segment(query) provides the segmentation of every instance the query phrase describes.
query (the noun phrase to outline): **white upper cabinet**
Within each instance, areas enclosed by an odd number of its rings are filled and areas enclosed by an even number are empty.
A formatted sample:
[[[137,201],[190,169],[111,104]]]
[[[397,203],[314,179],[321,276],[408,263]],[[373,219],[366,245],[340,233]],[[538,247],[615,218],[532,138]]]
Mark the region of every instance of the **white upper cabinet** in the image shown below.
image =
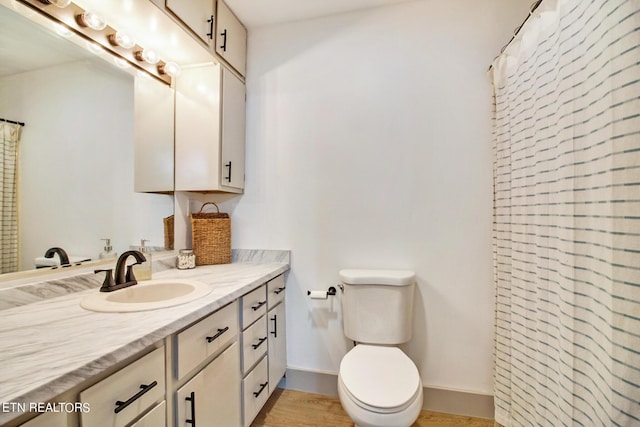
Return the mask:
[[[243,76],[246,76],[247,31],[223,0],[218,0],[217,5],[216,30],[216,53],[234,68],[239,73]]]
[[[230,71],[223,68],[222,75],[222,91],[223,95],[222,110],[222,145],[221,149],[222,163],[222,183],[227,186],[243,190],[245,179],[245,124],[246,120],[245,103],[245,85],[234,75]]]
[[[245,27],[223,0],[150,0],[181,26],[197,40],[206,46],[209,52],[221,59],[243,77],[246,75],[247,31]]]
[[[212,44],[214,36],[214,4],[214,0],[166,0],[165,5],[166,9],[172,13],[176,17],[201,40],[210,46]]]
[[[175,191],[207,191],[242,193],[244,186],[245,122],[245,95],[244,84],[233,74],[219,64],[208,64],[184,68],[176,83],[175,164]]]

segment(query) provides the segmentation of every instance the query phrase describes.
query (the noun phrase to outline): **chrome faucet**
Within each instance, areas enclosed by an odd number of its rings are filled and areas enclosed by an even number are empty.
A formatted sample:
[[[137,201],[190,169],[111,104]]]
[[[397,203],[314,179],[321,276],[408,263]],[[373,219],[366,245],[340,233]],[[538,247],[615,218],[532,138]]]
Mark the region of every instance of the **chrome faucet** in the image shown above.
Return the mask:
[[[66,266],[70,265],[70,263],[69,258],[67,254],[62,248],[58,247],[53,247],[49,249],[48,249],[45,254],[45,258],[53,258],[54,254],[58,254],[60,261],[61,266]]]
[[[106,272],[106,277],[100,289],[100,292],[109,292],[135,285],[137,282],[133,272],[133,266],[146,261],[145,256],[140,252],[132,249],[121,254],[116,263],[115,282],[112,273],[112,269],[95,270],[93,273]],[[130,255],[135,258],[136,262],[127,266],[126,262]],[[126,275],[125,272],[125,266],[126,268]]]

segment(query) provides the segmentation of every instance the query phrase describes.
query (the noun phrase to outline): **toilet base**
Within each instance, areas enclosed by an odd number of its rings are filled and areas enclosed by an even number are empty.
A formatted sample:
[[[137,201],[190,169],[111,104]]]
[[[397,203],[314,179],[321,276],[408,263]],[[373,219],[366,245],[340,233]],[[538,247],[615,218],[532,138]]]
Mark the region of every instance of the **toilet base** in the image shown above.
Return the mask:
[[[422,387],[419,388],[419,392],[412,403],[407,407],[401,411],[393,413],[378,413],[367,410],[354,403],[344,390],[344,385],[339,377],[338,382],[338,393],[342,407],[349,416],[354,422],[356,427],[408,427],[412,425],[418,417],[422,409],[423,397]]]

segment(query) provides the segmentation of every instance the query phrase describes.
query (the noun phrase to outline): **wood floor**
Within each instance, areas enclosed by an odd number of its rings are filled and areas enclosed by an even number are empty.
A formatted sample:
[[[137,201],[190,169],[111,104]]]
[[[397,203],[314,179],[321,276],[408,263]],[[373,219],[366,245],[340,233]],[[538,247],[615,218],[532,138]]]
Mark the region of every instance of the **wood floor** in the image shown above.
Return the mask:
[[[339,399],[321,395],[277,388],[254,421],[251,427],[352,427],[353,423],[342,409]],[[489,420],[445,414],[427,411],[422,411],[418,419],[411,427],[455,427],[459,426],[470,427],[494,427],[494,420]]]

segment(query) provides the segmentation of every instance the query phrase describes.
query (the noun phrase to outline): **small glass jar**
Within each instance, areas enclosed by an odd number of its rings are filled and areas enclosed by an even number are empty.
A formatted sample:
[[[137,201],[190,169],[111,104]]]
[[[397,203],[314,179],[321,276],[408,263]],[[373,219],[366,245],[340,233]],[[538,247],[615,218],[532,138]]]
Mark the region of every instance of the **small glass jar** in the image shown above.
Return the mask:
[[[177,268],[182,270],[185,269],[192,269],[196,267],[195,255],[191,249],[180,249],[177,259]]]

